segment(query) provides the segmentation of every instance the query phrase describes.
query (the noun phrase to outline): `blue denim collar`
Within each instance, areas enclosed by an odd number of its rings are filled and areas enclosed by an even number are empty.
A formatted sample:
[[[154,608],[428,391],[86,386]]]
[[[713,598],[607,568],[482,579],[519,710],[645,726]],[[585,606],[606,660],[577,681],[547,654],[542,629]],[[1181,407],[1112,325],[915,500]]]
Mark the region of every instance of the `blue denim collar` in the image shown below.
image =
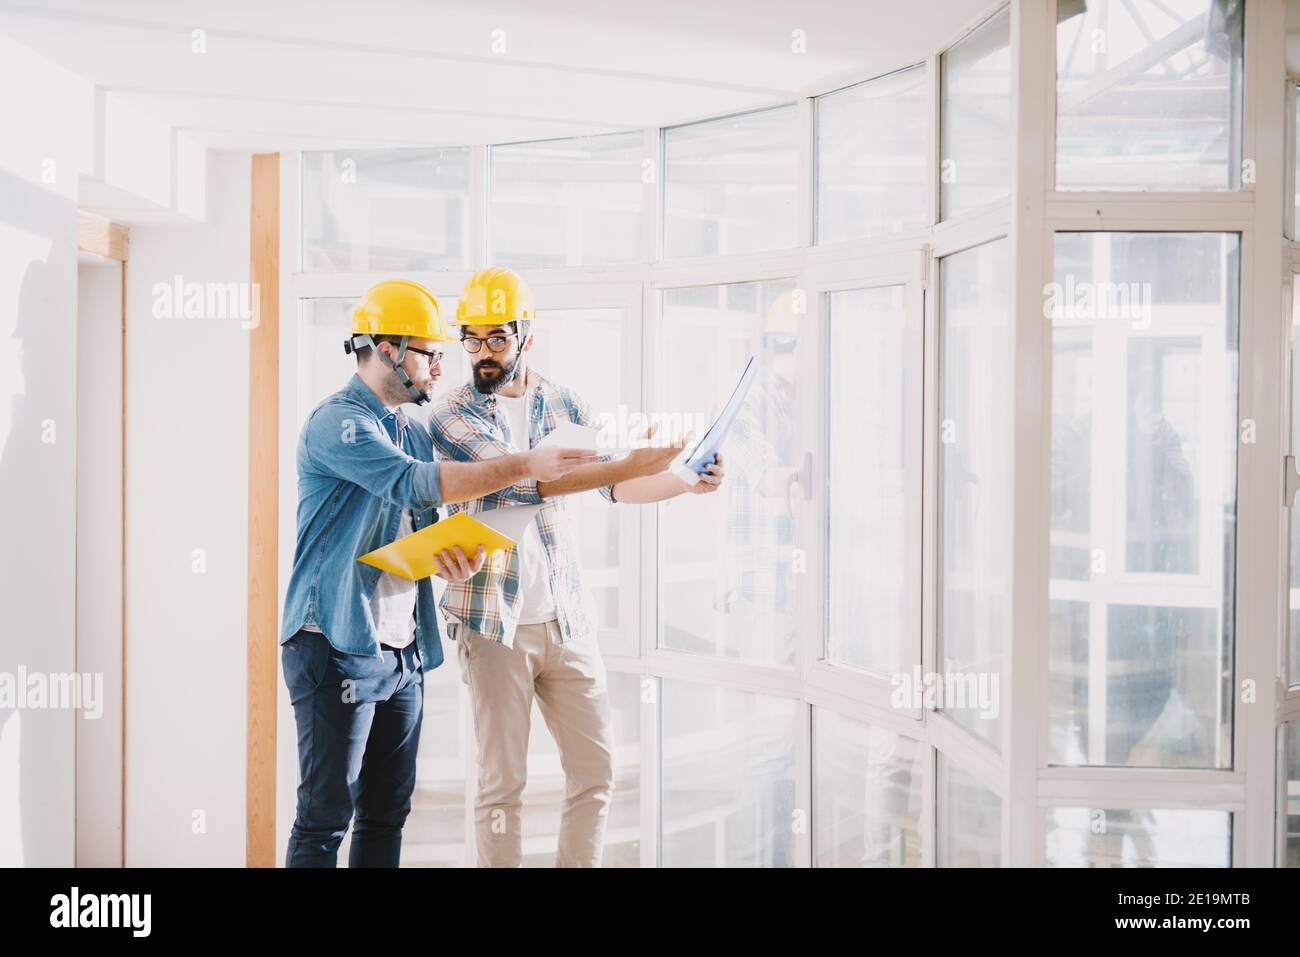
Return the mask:
[[[346,386],[346,390],[350,396],[355,398],[372,411],[377,419],[381,420],[394,414],[390,411],[368,385],[360,378],[359,374],[354,373]]]

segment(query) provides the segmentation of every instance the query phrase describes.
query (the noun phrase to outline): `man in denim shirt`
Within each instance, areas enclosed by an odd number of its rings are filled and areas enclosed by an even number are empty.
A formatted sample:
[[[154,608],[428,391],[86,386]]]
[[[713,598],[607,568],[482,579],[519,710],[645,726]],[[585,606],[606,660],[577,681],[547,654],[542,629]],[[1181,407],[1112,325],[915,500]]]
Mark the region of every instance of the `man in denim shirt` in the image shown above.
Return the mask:
[[[282,628],[282,662],[297,725],[300,773],[296,816],[288,846],[286,866],[336,866],[338,848],[355,814],[349,866],[398,866],[403,825],[410,810],[422,713],[422,672],[443,662],[431,580],[411,582],[355,560],[360,556],[434,522],[439,504],[467,501],[528,480],[553,481],[583,463],[595,461],[595,453],[569,449],[538,449],[481,463],[436,462],[429,431],[408,421],[401,404],[427,402],[441,373],[438,343],[452,341],[435,298],[420,284],[399,279],[372,286],[354,312],[353,334],[344,347],[357,355],[358,370],[345,387],[322,402],[309,416],[298,443],[299,498],[297,539]],[[485,564],[482,547],[472,561],[459,550],[439,555],[440,576],[451,582],[471,578]]]

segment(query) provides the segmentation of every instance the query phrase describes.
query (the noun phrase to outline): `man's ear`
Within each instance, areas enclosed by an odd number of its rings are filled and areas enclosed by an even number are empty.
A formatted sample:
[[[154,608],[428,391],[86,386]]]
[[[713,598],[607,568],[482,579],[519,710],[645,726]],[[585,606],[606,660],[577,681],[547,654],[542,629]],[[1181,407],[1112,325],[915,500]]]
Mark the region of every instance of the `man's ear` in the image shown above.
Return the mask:
[[[529,333],[520,349],[521,353],[528,351],[532,347],[534,340],[534,334]]]

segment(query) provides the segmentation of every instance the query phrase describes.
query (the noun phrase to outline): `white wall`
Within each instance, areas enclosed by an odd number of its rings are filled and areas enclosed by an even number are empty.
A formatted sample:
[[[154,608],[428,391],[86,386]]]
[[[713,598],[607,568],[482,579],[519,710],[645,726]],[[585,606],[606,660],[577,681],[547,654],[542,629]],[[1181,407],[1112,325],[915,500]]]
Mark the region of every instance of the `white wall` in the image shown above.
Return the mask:
[[[88,87],[79,79],[0,36],[0,134],[0,528],[5,546],[0,550],[0,673],[70,674],[75,668],[75,579],[77,407],[76,196],[78,160],[78,121]],[[75,767],[75,712],[65,709],[0,710],[0,865],[69,866],[74,863]]]
[[[114,868],[121,865],[122,722],[122,414],[122,265],[82,252],[77,271],[78,315],[77,355],[78,359],[77,408],[79,431],[77,463],[77,668],[80,673],[104,676],[95,705],[76,722],[77,746],[76,865]]]
[[[250,159],[247,154],[211,154],[207,169],[208,221],[193,225],[134,226],[127,270],[127,705],[126,862],[128,866],[214,865],[242,866],[245,853],[247,455],[249,334],[238,315],[159,319],[160,294],[180,275],[184,283],[249,283]]]

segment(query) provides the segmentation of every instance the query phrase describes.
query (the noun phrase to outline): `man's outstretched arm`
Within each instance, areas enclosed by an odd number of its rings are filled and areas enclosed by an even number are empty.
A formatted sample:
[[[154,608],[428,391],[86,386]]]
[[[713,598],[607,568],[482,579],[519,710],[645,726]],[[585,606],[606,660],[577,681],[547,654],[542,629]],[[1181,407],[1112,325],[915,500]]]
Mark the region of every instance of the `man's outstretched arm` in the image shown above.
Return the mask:
[[[554,480],[539,481],[537,487],[538,494],[543,498],[576,493],[613,485],[617,501],[624,501],[618,494],[618,486],[627,482],[654,476],[663,471],[682,449],[681,443],[662,447],[649,447],[633,450],[624,458],[612,461],[583,465]]]
[[[617,483],[613,489],[617,501],[627,504],[644,504],[663,501],[684,493],[697,494],[706,494],[716,491],[721,484],[725,473],[722,462],[722,456],[718,454],[695,485],[688,485],[669,472],[665,471],[652,475],[640,477]]]
[[[540,488],[543,482],[561,481],[576,470],[595,467],[596,452],[587,450],[549,447],[534,449],[526,453],[514,453],[483,461],[463,462],[442,460],[438,463],[442,503],[454,503],[470,501],[529,480],[537,480]]]

